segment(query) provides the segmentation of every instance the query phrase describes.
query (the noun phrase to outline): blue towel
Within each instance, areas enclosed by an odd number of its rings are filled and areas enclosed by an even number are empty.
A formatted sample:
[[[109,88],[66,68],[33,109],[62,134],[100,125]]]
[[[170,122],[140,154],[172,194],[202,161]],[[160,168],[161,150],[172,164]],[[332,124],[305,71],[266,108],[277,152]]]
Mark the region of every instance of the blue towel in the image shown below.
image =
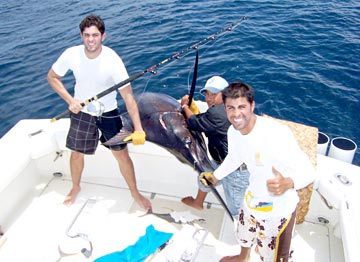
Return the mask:
[[[155,230],[154,225],[149,225],[146,229],[145,235],[140,237],[134,245],[131,245],[121,251],[117,251],[103,256],[93,261],[96,262],[141,262],[145,260],[148,256],[156,252],[158,248],[164,245],[173,235],[173,233],[162,232]]]

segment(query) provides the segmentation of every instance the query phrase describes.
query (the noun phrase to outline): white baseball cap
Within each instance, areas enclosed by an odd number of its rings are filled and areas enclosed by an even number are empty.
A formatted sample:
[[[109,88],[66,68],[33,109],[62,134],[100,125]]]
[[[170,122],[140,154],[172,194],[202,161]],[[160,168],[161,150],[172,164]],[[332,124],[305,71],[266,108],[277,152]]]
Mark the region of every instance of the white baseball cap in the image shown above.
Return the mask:
[[[207,81],[204,87],[204,88],[201,89],[200,92],[202,95],[205,95],[206,90],[210,91],[212,93],[216,94],[219,92],[220,92],[228,86],[228,82],[223,78],[219,76],[214,76],[207,80]]]

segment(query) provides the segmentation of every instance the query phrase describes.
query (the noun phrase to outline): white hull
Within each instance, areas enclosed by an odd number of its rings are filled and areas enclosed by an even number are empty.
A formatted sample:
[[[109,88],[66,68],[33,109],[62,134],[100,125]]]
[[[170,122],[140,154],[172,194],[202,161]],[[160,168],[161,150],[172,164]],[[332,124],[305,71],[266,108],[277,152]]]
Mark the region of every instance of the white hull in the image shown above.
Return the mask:
[[[41,262],[56,261],[60,256],[58,247],[76,255],[65,257],[58,261],[92,261],[98,257],[115,251],[119,251],[135,243],[140,236],[144,235],[146,226],[153,224],[157,230],[175,233],[178,237],[189,229],[189,225],[180,226],[150,215],[138,217],[145,213],[134,204],[126,185],[110,152],[100,146],[94,156],[87,156],[86,166],[82,179],[82,190],[75,204],[69,208],[61,204],[70,189],[71,181],[68,162],[70,153],[64,146],[69,120],[63,119],[51,124],[47,118],[43,120],[22,120],[0,140],[1,175],[0,180],[0,224],[5,234],[0,239],[0,261],[28,261]],[[296,226],[293,243],[295,261],[337,261],[357,261],[355,244],[360,242],[360,229],[356,220],[360,213],[360,207],[356,202],[360,194],[360,167],[318,154],[317,176],[309,212],[304,223]],[[147,141],[143,146],[129,146],[135,169],[139,189],[149,198],[153,198],[154,212],[190,211],[193,215],[208,218],[206,223],[196,225],[210,230],[194,261],[217,261],[224,255],[237,254],[240,250],[233,235],[233,225],[213,194],[209,194],[206,200],[212,207],[201,212],[190,209],[180,203],[182,197],[195,194],[197,190],[197,173],[190,167],[181,163],[167,151]],[[73,220],[74,224],[71,228],[72,233],[86,233],[93,244],[92,256],[88,259],[79,251],[84,247],[89,249],[88,242],[80,238],[69,238],[66,233]],[[175,252],[170,243],[166,248],[156,255],[151,261],[170,261]],[[40,134],[28,136],[40,129],[44,130]],[[252,254],[253,261],[257,261],[257,255]],[[346,179],[351,181],[351,185],[346,184]],[[218,191],[223,195],[222,188]],[[79,212],[79,217],[74,221]]]

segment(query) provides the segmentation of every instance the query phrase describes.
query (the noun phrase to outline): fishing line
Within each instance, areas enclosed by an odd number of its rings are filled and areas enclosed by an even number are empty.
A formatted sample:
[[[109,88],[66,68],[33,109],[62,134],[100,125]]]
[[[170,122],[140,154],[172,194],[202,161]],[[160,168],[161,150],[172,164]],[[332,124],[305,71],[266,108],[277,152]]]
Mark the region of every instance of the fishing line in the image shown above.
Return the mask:
[[[245,15],[241,20],[232,24],[213,34],[206,38],[205,38],[189,47],[175,54],[177,60],[181,58],[184,58],[189,55],[191,50],[195,50],[198,57],[197,59],[203,56],[217,43],[225,36],[225,32],[235,31],[234,30],[241,22],[247,19]],[[192,73],[195,69],[196,62],[188,69],[187,85],[190,95],[190,78]],[[143,93],[147,90],[149,83],[152,79],[153,75],[157,75],[157,71],[154,71],[148,78],[141,92],[139,93]],[[213,43],[205,49],[201,56],[198,55],[200,48],[210,42],[211,40]],[[170,66],[172,66],[172,63],[166,63],[162,65],[164,70]],[[104,118],[114,118],[119,116],[110,116],[112,117],[101,116]],[[120,116],[127,113],[125,112],[120,114]],[[164,89],[168,88],[163,86],[163,90]]]
[[[209,50],[210,49],[218,42],[224,37],[225,37],[224,33],[222,36],[221,34],[218,38],[214,39],[213,43],[207,48],[203,51],[201,55],[199,55],[199,59],[206,54]],[[194,72],[195,62],[192,67],[189,70],[188,79],[187,77],[188,82],[187,86],[189,91],[190,91],[190,84],[191,86],[190,81],[191,73]]]
[[[195,50],[211,41],[227,32],[232,31],[244,21],[248,18],[244,15],[240,20],[231,24],[227,26],[215,33],[184,49],[178,52],[156,64],[153,65],[145,70],[132,75],[127,79],[119,83],[114,85],[94,96],[88,99],[81,103],[82,106],[86,106],[93,101],[95,101],[104,96],[120,88],[121,87],[126,85],[147,73],[150,73],[154,75],[157,73],[157,69],[161,66],[166,66],[166,64],[170,63],[176,60],[186,56],[189,52]],[[50,123],[56,122],[58,120],[66,116],[70,113],[70,110],[66,110],[51,119]],[[44,129],[43,129],[30,133],[29,136],[32,137],[44,132]]]
[[[185,54],[193,50],[197,49],[201,46],[205,45],[207,42],[212,41],[217,37],[225,33],[234,29],[248,17],[243,16],[241,20],[230,25],[211,35],[188,47],[178,52],[158,63],[151,66],[143,71],[137,73],[131,76],[127,79],[121,82],[110,87],[96,95],[84,101],[81,105],[83,106],[87,105],[93,101],[98,99],[118,89],[143,76],[144,74],[149,73],[156,74],[159,67],[178,59],[179,59],[185,56]],[[70,111],[67,110],[51,119],[51,122],[54,122],[68,115]]]
[[[218,41],[219,41],[222,35],[227,32],[232,31],[244,21],[248,18],[244,15],[239,21],[235,22],[215,33],[184,49],[178,52],[156,64],[150,67],[145,70],[131,76],[127,79],[107,89],[100,93],[95,96],[88,99],[82,103],[83,106],[87,105],[93,101],[96,101],[100,98],[131,82],[149,72],[153,75],[157,74],[157,69],[161,66],[168,66],[172,62],[186,56],[190,51],[197,50],[209,42],[214,41],[212,45],[205,49],[204,55],[206,51],[210,48]],[[36,130],[28,130],[30,131],[28,135],[31,143],[37,144],[38,143],[42,144],[42,141],[46,140],[43,135],[50,135],[52,134],[45,131],[48,129],[56,129],[60,127],[60,125],[54,125],[54,122],[68,115],[70,111],[67,110],[52,118],[50,122],[44,125],[41,125],[40,129]],[[48,146],[43,150],[45,151],[49,150],[50,146]],[[53,143],[56,143],[52,137],[49,137]],[[97,107],[103,110],[100,103]],[[144,91],[148,85],[150,77],[146,85]],[[122,116],[121,113],[117,118]],[[215,41],[216,37],[219,39]],[[43,134],[40,137],[39,134]]]

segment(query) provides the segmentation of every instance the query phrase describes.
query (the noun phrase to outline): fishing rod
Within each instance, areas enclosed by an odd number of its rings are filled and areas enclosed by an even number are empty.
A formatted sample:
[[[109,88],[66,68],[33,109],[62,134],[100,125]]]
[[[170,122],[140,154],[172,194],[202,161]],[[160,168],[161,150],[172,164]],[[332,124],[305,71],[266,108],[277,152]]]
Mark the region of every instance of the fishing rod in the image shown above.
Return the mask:
[[[189,99],[188,106],[190,107],[192,103],[192,100],[194,95],[196,84],[198,68],[198,57],[199,57],[198,53],[198,49],[196,49],[196,56],[194,68],[192,83],[189,94]]]
[[[81,103],[82,106],[88,105],[90,102],[95,101],[104,96],[129,83],[139,78],[145,74],[149,72],[156,75],[156,69],[161,66],[175,59],[179,59],[183,54],[187,53],[192,50],[198,49],[201,46],[214,39],[220,35],[226,32],[231,31],[247,18],[246,16],[243,16],[241,20],[233,23],[231,25],[227,26],[215,33],[186,48],[176,53],[162,61],[150,67],[143,71],[137,73],[105,90]],[[68,115],[70,110],[66,110],[51,119],[51,122],[54,122]]]
[[[197,77],[198,67],[198,49],[196,49],[196,56],[194,68],[193,77],[191,86],[189,94],[189,98],[188,105],[190,107],[192,103],[193,97],[195,90]],[[205,178],[211,190],[215,196],[224,208],[227,213],[231,219],[233,222],[234,220],[234,219],[229,209],[219,193],[215,187]]]
[[[198,67],[198,49],[196,49],[196,56],[194,68],[193,77],[191,86],[189,94],[189,98],[188,105],[190,107],[192,103],[193,97],[195,90],[197,77]],[[234,219],[230,211],[225,202],[215,187],[205,178],[211,190],[215,196],[221,204],[229,216],[232,221],[234,221]]]

